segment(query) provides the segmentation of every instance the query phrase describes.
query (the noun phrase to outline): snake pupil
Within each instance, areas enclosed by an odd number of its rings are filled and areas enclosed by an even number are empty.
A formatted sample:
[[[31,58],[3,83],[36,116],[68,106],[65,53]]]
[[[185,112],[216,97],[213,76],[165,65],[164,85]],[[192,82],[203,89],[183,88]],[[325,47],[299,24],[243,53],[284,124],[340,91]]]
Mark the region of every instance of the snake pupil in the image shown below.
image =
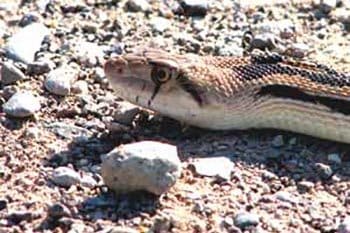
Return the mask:
[[[160,84],[165,82],[168,81],[169,77],[168,73],[164,69],[160,68],[154,68],[151,72],[151,77],[153,81],[157,84]]]

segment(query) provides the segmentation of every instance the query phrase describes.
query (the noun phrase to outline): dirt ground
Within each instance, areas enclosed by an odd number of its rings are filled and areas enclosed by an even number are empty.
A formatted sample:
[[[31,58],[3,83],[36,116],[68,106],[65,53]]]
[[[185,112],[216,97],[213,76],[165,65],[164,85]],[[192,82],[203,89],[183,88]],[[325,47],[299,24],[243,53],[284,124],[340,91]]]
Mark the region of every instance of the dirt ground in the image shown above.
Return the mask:
[[[130,125],[120,125],[113,120],[114,109],[123,102],[113,92],[101,70],[105,59],[115,54],[131,50],[140,45],[155,46],[178,52],[219,55],[238,55],[242,53],[241,41],[244,32],[250,30],[256,35],[264,35],[263,43],[270,44],[278,53],[293,55],[328,65],[345,72],[350,72],[350,7],[345,0],[333,4],[297,3],[241,5],[234,1],[212,1],[206,6],[204,15],[192,16],[177,11],[177,1],[149,1],[147,6],[138,8],[139,1],[93,1],[53,0],[44,9],[40,6],[46,1],[0,1],[0,47],[4,48],[9,38],[20,29],[19,25],[24,19],[41,23],[49,29],[50,34],[37,54],[38,59],[53,63],[54,68],[67,63],[77,63],[78,80],[87,85],[88,90],[82,94],[72,92],[64,96],[53,94],[43,86],[49,72],[34,75],[28,74],[28,64],[16,63],[27,77],[14,83],[0,85],[0,106],[19,90],[31,90],[40,100],[41,108],[33,116],[19,119],[6,115],[0,107],[0,232],[202,232],[350,232],[350,220],[345,218],[350,215],[350,146],[292,133],[273,130],[260,130],[216,132],[190,127],[184,130],[179,122],[142,110]],[[100,173],[101,156],[118,145],[147,139],[170,143],[178,147],[184,168],[180,178],[169,192],[158,197],[143,193],[116,196],[104,186]],[[196,174],[189,165],[194,158],[224,156],[230,158],[235,165],[231,180],[223,181],[214,177],[203,177]],[[73,185],[68,188],[56,186],[51,179],[53,170],[61,166],[67,166],[82,174],[91,176],[96,184],[92,186]],[[258,217],[258,223],[249,224],[243,229],[236,226],[235,219],[240,212],[248,212]],[[102,59],[94,59],[99,56],[97,50],[78,47],[87,45],[81,42],[89,42],[98,46],[104,55]],[[5,53],[0,52],[1,61],[9,60]],[[85,49],[93,53],[81,55],[77,52]],[[266,32],[272,39],[266,39]]]

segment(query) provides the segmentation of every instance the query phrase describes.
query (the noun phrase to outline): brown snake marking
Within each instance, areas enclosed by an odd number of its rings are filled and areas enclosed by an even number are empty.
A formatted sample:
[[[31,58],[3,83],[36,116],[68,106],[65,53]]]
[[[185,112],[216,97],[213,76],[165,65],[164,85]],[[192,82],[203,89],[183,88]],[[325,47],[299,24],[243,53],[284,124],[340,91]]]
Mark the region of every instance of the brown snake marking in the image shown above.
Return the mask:
[[[172,54],[161,50],[145,49],[140,52],[111,59],[105,65],[105,72],[113,87],[121,97],[138,104],[179,120],[204,128],[219,129],[276,128],[302,133],[333,140],[350,143],[350,75],[342,73],[323,65],[293,60],[272,54],[264,54],[241,57],[224,57],[202,56],[190,54],[182,55]],[[158,80],[158,76],[164,76],[164,72],[169,76]]]

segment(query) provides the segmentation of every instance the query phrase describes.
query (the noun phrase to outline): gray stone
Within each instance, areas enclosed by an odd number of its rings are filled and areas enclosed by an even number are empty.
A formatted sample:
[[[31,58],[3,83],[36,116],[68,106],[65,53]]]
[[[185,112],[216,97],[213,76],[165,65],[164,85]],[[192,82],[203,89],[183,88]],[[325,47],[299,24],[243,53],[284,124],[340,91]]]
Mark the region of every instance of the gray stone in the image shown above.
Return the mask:
[[[47,73],[52,69],[53,65],[51,61],[38,61],[28,64],[26,72],[29,75],[39,75]]]
[[[350,218],[349,216],[347,217],[339,224],[337,233],[350,233]]]
[[[331,167],[328,165],[320,163],[316,163],[315,166],[317,172],[323,180],[324,179],[328,179],[333,175],[333,171]]]
[[[210,177],[217,176],[221,178],[226,180],[230,180],[231,176],[231,174],[233,171],[234,165],[231,160],[226,157],[215,157],[211,158],[199,158],[195,160],[195,161],[191,163],[193,166],[197,174]]]
[[[207,13],[209,8],[209,4],[207,0],[182,0],[180,3],[185,15],[188,16],[205,16]]]
[[[42,41],[43,41],[44,37],[49,35],[49,31],[43,24],[39,23],[33,23],[21,29],[9,39],[5,47],[5,50],[10,58],[21,61],[27,64],[33,62],[35,57],[35,53],[40,49]]]
[[[299,190],[304,191],[309,191],[313,189],[315,185],[313,182],[305,181],[300,181],[299,183],[298,181],[298,186]]]
[[[121,102],[118,102],[118,104],[116,108],[115,107],[114,117],[113,115],[114,120],[118,122],[126,125],[130,125],[133,121],[134,120],[136,115],[140,113],[140,108],[137,106],[125,101]]]
[[[9,62],[4,62],[1,67],[1,71],[0,75],[1,79],[1,83],[6,85],[7,84],[11,84],[17,82],[18,80],[22,80],[26,77],[22,71],[16,67],[13,63]]]
[[[57,167],[53,172],[51,179],[55,184],[63,187],[67,187],[67,188],[73,185],[80,183],[80,175],[76,171],[71,168],[67,167]]]
[[[56,122],[46,125],[46,128],[50,129],[51,131],[64,138],[68,139],[79,138],[77,137],[84,138],[88,138],[92,136],[92,133],[88,130],[84,128],[76,126],[72,124],[68,124],[63,122]]]
[[[28,25],[33,23],[38,22],[41,20],[41,16],[38,14],[34,12],[29,12],[22,16],[22,17],[18,23],[19,26],[22,27],[28,26]]]
[[[32,115],[36,112],[40,110],[40,103],[37,97],[33,96],[34,95],[30,92],[26,91],[22,91],[15,94],[4,104],[3,105],[3,111],[7,114],[14,117],[27,117]]]
[[[278,148],[284,146],[284,142],[283,135],[278,135],[274,137],[271,143],[273,147]]]
[[[296,197],[287,192],[283,191],[280,191],[274,194],[276,198],[277,199],[281,201],[293,204],[296,204],[298,201]]]
[[[245,212],[240,212],[242,213],[238,213],[234,218],[234,224],[238,227],[242,229],[247,228],[245,227],[256,226],[258,225],[260,220],[259,221],[259,216],[253,213]]]
[[[177,154],[177,149],[175,146],[158,142],[150,141],[143,141],[119,146],[110,152],[102,158],[102,164],[101,171],[105,184],[111,189],[117,193],[122,193],[134,191],[143,190],[159,195],[169,190],[173,186],[180,175],[181,169],[181,163]]]
[[[269,180],[277,180],[278,178],[279,177],[275,174],[267,170],[265,170],[264,172],[263,170],[262,176],[264,179]]]
[[[339,154],[335,153],[331,153],[333,154],[328,154],[327,158],[328,160],[329,161],[336,164],[341,164],[342,162],[342,161]]]
[[[46,89],[50,92],[57,95],[64,96],[70,94],[71,90],[71,86],[77,77],[77,73],[76,70],[68,66],[63,66],[51,71],[48,75],[44,83]]]
[[[151,6],[147,0],[128,0],[128,2],[126,3],[128,11],[139,12],[146,12],[151,10]]]
[[[50,216],[52,218],[57,219],[62,217],[66,217],[71,215],[71,213],[67,206],[64,205],[60,203],[58,203],[51,205],[48,209],[48,216]]]
[[[255,36],[250,43],[250,50],[257,49],[264,51],[267,49],[270,51],[271,51],[278,47],[278,44],[280,40],[278,37],[271,33],[263,33]]]

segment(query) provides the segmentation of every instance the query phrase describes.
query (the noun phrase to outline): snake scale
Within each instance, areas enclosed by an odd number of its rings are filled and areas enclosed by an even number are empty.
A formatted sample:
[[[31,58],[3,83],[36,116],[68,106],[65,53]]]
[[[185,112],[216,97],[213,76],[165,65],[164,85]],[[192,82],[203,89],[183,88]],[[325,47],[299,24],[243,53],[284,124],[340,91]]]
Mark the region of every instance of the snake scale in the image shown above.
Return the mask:
[[[350,143],[350,75],[320,64],[297,61],[274,54],[260,54],[238,57],[202,56],[191,54],[180,55],[156,49],[146,49],[112,58],[105,63],[104,71],[117,95],[128,101],[188,124],[203,128],[218,130],[262,128],[272,128],[290,131],[339,142]]]

